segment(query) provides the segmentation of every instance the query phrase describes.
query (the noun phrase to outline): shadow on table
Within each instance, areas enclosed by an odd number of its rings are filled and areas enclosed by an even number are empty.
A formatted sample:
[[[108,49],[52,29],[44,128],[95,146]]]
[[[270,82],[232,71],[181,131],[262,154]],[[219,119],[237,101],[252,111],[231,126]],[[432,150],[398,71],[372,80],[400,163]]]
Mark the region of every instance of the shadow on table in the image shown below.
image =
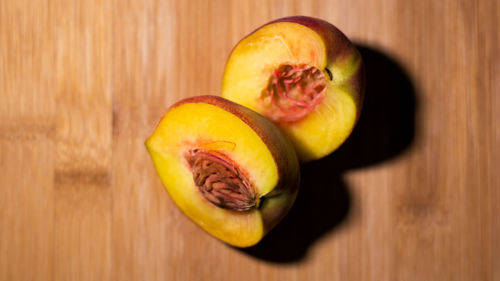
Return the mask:
[[[348,221],[352,203],[347,185],[343,179],[344,173],[353,169],[357,169],[384,162],[400,154],[412,144],[415,128],[415,113],[417,104],[414,87],[408,75],[396,61],[380,51],[363,45],[356,45],[365,61],[367,84],[364,105],[359,122],[348,140],[336,151],[323,159],[301,165],[301,186],[296,203],[285,219],[277,226],[257,245],[240,251],[258,259],[279,263],[291,263],[304,261],[309,247],[319,238]]]

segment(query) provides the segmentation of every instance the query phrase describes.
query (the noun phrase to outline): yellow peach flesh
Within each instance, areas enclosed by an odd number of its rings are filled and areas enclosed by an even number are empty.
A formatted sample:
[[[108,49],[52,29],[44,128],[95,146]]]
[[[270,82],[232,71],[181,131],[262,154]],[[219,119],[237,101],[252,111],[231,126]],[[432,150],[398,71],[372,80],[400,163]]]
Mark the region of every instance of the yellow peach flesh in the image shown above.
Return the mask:
[[[289,126],[280,126],[284,132],[292,141],[302,161],[306,161],[319,158],[330,153],[342,143],[349,135],[356,121],[356,104],[351,95],[342,89],[331,87],[327,88],[325,97],[322,103],[313,111],[308,114],[306,118]]]
[[[256,91],[261,92],[267,85],[269,78],[277,67],[282,63],[295,64],[305,64],[313,66],[320,69],[324,69],[326,63],[326,59],[325,47],[318,35],[300,24],[282,22],[266,26],[260,29],[248,37],[242,40],[232,52],[231,57],[226,66],[223,79],[223,96],[238,103],[242,104],[256,111],[260,110],[256,97]]]
[[[325,68],[330,71],[332,78],[327,80],[327,86],[324,99],[314,110],[300,120],[292,122],[277,122],[277,124],[291,140],[295,147],[300,160],[307,161],[320,158],[332,152],[348,137],[356,122],[360,106],[359,93],[350,88],[348,81],[352,74],[356,72],[361,65],[361,59],[358,53],[354,53],[335,63],[326,61],[326,46],[322,39],[315,31],[298,23],[286,22],[278,22],[267,25],[256,31],[241,41],[234,49],[227,63],[223,79],[222,93],[223,97],[251,108],[259,113],[266,114],[265,110],[259,105],[259,100],[262,90],[266,88],[269,78],[273,71],[283,64],[298,65],[306,64],[317,68],[325,72],[325,77],[330,77]]]
[[[278,171],[272,155],[265,144],[253,129],[235,115],[217,106],[203,103],[184,103],[172,108],[164,117],[153,134],[148,140],[146,144],[162,182],[175,202],[183,212],[205,230],[214,236],[232,245],[244,247],[257,243],[265,233],[265,228],[262,216],[259,209],[242,212],[219,208],[205,199],[199,192],[198,188],[193,181],[193,176],[185,159],[184,152],[194,148],[203,148],[218,151],[227,155],[236,163],[245,169],[259,197],[269,193],[278,183]]]

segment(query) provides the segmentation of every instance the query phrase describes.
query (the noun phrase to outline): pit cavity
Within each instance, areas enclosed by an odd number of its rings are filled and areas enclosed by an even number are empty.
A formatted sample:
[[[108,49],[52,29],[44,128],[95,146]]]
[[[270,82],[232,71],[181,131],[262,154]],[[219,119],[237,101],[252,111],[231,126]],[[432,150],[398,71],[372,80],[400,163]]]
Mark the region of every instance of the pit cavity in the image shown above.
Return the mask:
[[[316,67],[304,64],[300,65],[282,64],[271,74],[266,88],[262,90],[259,100],[260,104],[263,109],[266,116],[277,122],[292,122],[297,121],[304,117],[316,108],[317,105],[321,103],[325,95],[327,81],[324,73]]]
[[[230,158],[220,152],[202,149],[194,149],[186,152],[185,157],[191,169],[193,175],[193,179],[201,194],[210,202],[218,207],[238,211],[247,211],[257,206],[257,198],[255,190],[246,176]]]

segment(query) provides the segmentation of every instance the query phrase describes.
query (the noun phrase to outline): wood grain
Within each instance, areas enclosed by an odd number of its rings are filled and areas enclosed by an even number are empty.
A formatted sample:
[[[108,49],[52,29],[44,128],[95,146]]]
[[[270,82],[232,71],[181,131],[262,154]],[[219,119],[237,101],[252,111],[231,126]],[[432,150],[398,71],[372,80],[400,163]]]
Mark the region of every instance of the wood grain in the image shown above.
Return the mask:
[[[500,181],[497,170],[500,163],[500,3],[492,0],[464,1],[385,1],[269,1],[168,1],[153,0],[139,1],[30,1],[0,1],[0,280],[500,280]],[[369,69],[367,98],[361,121],[346,145],[325,160],[303,166],[304,179],[298,203],[288,218],[258,247],[242,251],[224,245],[207,235],[181,214],[163,189],[143,144],[168,106],[181,98],[201,94],[218,94],[226,57],[239,39],[270,19],[297,14],[316,16],[334,23],[359,46]]]

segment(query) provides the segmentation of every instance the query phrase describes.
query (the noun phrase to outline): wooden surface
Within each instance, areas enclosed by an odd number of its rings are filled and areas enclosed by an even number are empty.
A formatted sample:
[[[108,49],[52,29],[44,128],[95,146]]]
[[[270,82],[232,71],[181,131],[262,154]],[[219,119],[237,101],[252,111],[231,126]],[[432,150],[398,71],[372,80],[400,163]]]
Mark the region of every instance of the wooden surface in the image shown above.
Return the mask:
[[[500,4],[495,0],[463,1],[404,1],[390,0],[368,1],[117,1],[55,1],[0,0],[0,280],[386,280],[500,280],[500,128]],[[226,246],[204,233],[177,210],[157,177],[143,143],[169,105],[183,97],[219,93],[224,63],[231,49],[240,38],[271,19],[296,14],[316,16],[334,23],[360,47],[368,68],[368,91],[362,118],[351,139],[329,158],[304,166],[301,196],[289,217],[258,247],[242,251]]]

